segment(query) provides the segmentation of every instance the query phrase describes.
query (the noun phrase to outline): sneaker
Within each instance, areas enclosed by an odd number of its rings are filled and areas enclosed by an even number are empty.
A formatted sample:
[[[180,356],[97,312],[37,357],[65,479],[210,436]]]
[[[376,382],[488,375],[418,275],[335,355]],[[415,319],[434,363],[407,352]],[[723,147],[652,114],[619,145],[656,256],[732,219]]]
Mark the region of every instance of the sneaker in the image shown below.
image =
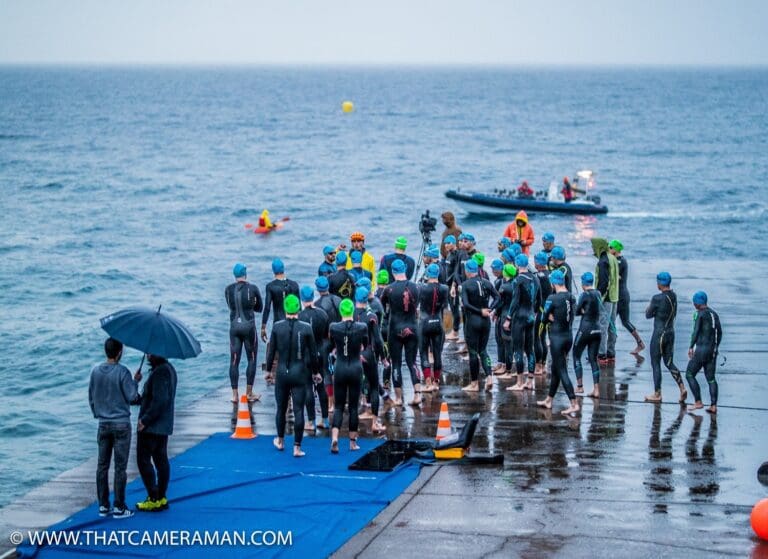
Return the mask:
[[[162,506],[160,500],[152,500],[149,496],[145,500],[136,504],[136,508],[140,511],[145,512],[154,512],[160,510]]]
[[[164,497],[157,501],[160,505],[160,510],[167,510],[169,507],[168,501],[166,497]]]
[[[103,506],[99,506],[98,515],[101,517],[106,517],[110,515],[112,511],[109,507]]]
[[[126,508],[120,509],[115,508],[112,512],[112,518],[117,519],[129,518],[133,516],[135,512],[130,509]]]

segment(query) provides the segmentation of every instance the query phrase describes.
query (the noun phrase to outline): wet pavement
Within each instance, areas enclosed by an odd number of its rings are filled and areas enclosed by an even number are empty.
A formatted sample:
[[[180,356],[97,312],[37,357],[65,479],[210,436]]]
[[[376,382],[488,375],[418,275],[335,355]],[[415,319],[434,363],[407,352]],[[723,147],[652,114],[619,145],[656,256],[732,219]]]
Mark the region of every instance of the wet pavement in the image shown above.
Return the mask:
[[[465,557],[645,557],[701,554],[746,557],[768,557],[768,544],[757,541],[749,525],[750,508],[768,492],[757,480],[757,468],[768,458],[764,360],[766,313],[748,303],[759,299],[760,282],[721,276],[710,288],[710,300],[718,301],[735,292],[745,296],[717,307],[724,322],[723,366],[719,367],[720,411],[716,417],[700,411],[690,415],[674,401],[677,391],[669,375],[664,371],[664,404],[654,406],[641,401],[651,390],[650,364],[629,355],[633,339],[624,331],[619,332],[617,365],[602,370],[600,400],[584,399],[581,417],[567,418],[557,413],[567,405],[566,395],[559,391],[552,412],[536,407],[535,400],[545,396],[548,381],[537,377],[535,392],[514,393],[504,390],[512,381],[502,382],[490,393],[467,394],[459,389],[468,380],[467,365],[448,345],[445,354],[446,384],[439,395],[427,395],[421,408],[391,409],[384,418],[388,438],[433,438],[442,401],[448,402],[453,428],[460,428],[475,411],[483,413],[472,447],[473,453],[504,453],[505,466],[461,466],[449,463],[424,467],[417,481],[336,554],[340,557],[423,557],[447,554]],[[37,528],[56,522],[93,501],[95,464],[93,460],[47,484],[0,511],[0,529]],[[234,417],[226,386],[177,414],[177,433],[170,440],[174,455],[214,432],[232,428]],[[274,434],[274,397],[259,381],[265,397],[253,407],[255,425],[261,435]],[[677,364],[684,368],[687,361],[684,352],[689,325],[682,313],[678,319]],[[641,314],[650,292],[638,295],[632,312],[647,342],[649,327]],[[681,293],[690,293],[700,278],[694,274],[677,282]],[[370,421],[362,421],[361,436],[369,436]],[[132,453],[129,478],[136,475]],[[701,373],[705,404],[709,398]],[[590,377],[584,378],[587,393],[591,388]],[[406,400],[413,394],[406,386]]]

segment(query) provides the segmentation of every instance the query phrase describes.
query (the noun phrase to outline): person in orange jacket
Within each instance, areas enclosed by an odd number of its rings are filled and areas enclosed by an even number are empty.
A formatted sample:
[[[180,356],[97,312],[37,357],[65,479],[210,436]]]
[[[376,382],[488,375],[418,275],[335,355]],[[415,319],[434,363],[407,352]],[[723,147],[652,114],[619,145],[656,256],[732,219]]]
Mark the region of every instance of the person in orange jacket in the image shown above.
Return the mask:
[[[534,242],[534,230],[528,222],[528,217],[525,211],[520,211],[516,216],[515,221],[509,224],[505,230],[503,236],[509,238],[514,243],[518,243],[521,247],[524,254],[529,255],[530,247]]]

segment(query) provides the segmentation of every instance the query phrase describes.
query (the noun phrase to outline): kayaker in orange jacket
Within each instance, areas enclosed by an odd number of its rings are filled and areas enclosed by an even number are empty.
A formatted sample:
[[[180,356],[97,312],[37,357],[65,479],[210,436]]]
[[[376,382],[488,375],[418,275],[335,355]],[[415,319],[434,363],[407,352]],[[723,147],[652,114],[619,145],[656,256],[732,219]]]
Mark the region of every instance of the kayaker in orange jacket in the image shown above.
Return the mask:
[[[524,254],[529,255],[530,247],[534,242],[534,230],[528,222],[528,217],[525,211],[520,211],[516,216],[515,221],[509,224],[505,230],[503,236],[511,239],[513,243],[519,243]]]

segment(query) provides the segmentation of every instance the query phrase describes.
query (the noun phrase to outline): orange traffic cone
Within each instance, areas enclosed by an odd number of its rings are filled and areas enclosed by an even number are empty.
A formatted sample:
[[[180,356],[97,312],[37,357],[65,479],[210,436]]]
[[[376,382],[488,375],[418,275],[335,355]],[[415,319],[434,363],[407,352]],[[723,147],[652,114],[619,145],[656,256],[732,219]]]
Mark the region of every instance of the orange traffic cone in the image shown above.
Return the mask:
[[[448,406],[446,402],[441,403],[441,409],[440,411],[437,432],[436,435],[436,440],[439,441],[445,437],[452,435],[451,424],[449,415],[448,410]]]
[[[247,397],[246,395],[242,395],[239,403],[238,410],[237,421],[234,433],[230,437],[234,439],[254,439],[257,435],[253,430],[251,424],[250,412],[249,411]]]

